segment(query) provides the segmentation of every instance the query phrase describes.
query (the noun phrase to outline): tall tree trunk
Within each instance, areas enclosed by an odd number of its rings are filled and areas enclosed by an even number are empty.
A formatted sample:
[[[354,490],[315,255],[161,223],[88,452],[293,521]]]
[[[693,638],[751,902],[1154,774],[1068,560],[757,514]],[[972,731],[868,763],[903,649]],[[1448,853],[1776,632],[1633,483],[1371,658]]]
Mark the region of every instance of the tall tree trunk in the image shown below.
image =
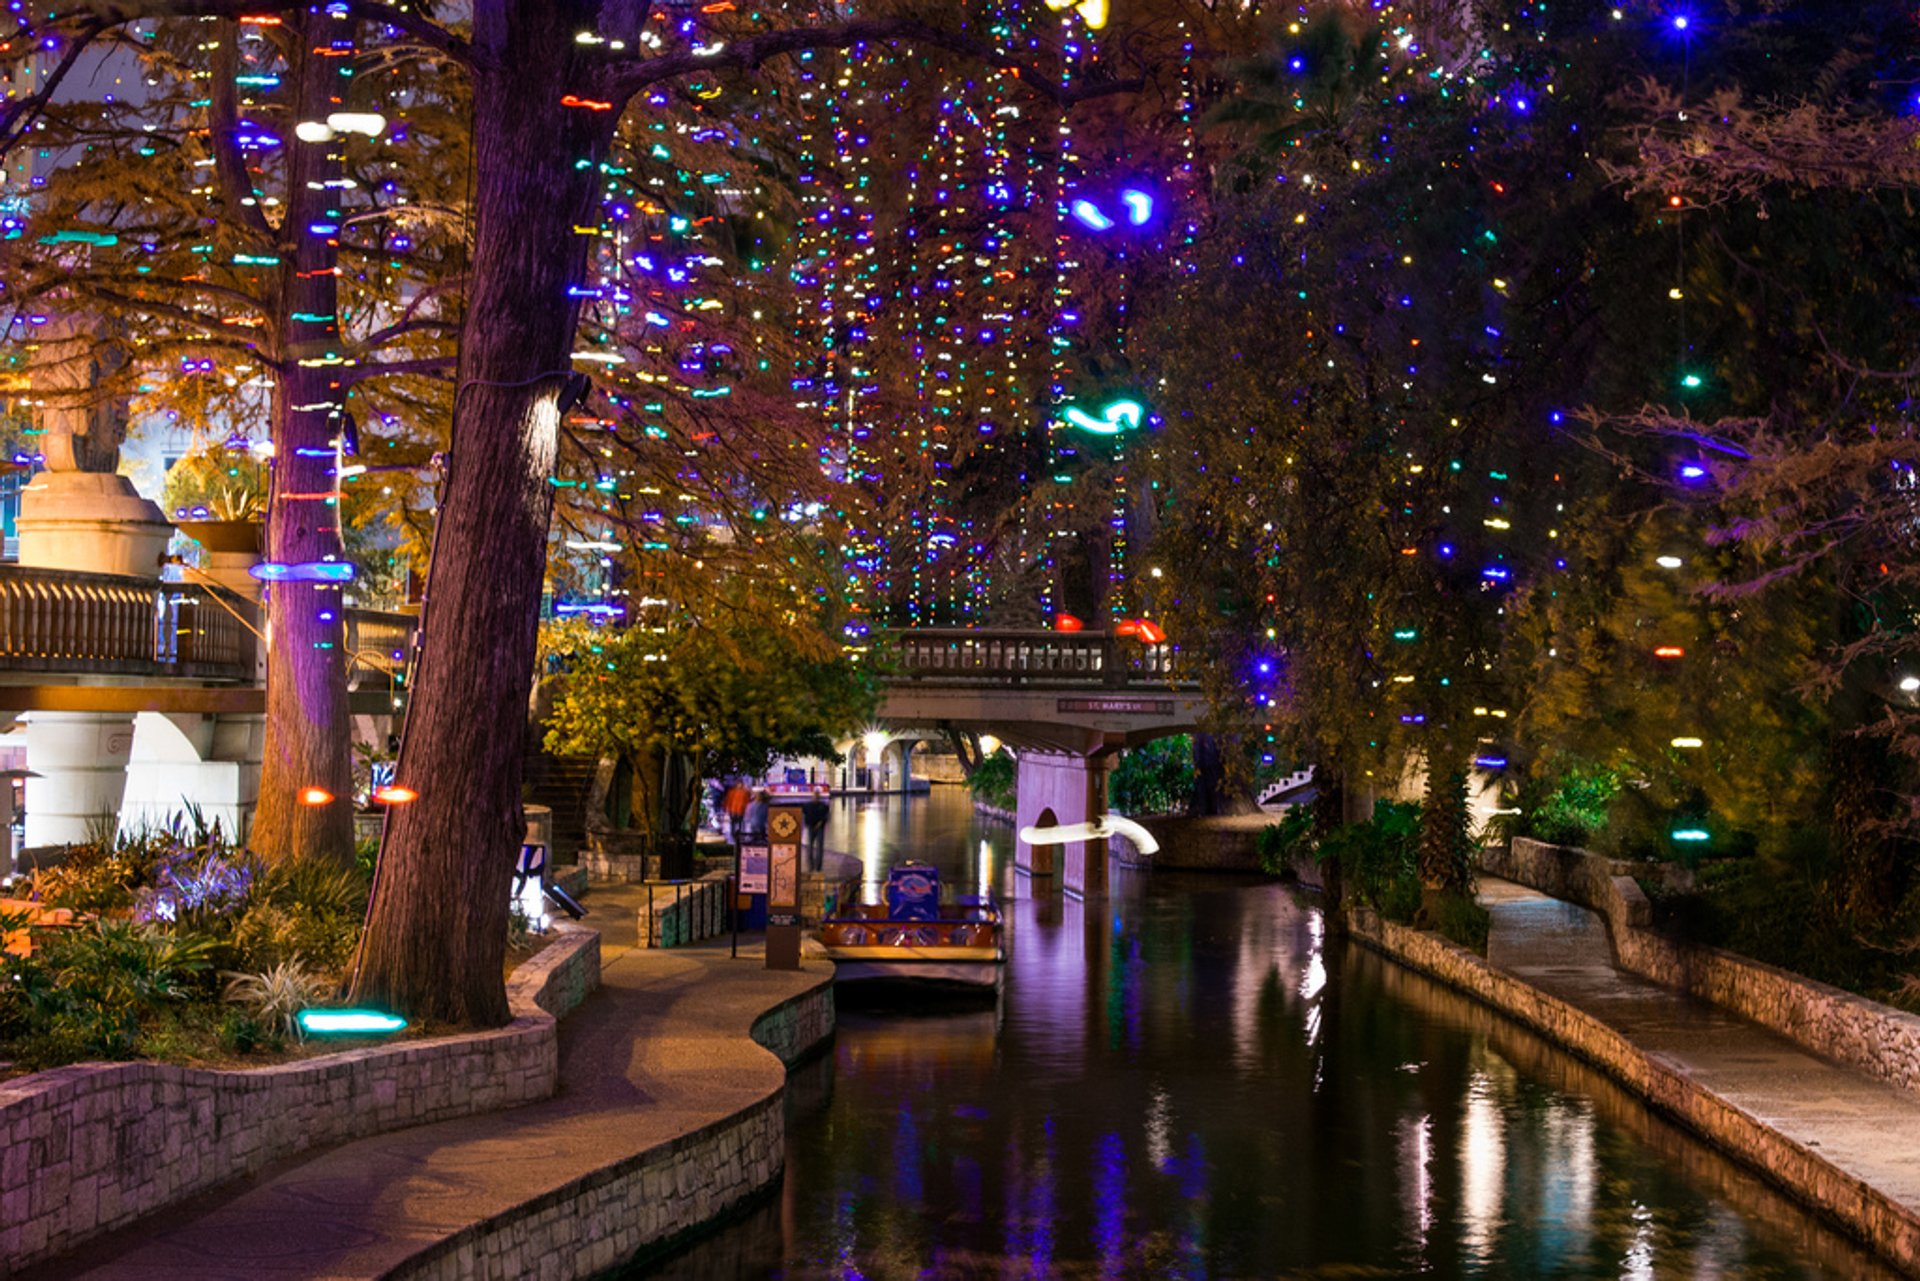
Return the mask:
[[[599,163],[607,153],[616,112],[561,105],[562,96],[590,94],[593,83],[576,66],[576,32],[593,28],[596,5],[573,0],[492,0],[476,7],[475,137],[476,219],[468,318],[461,345],[451,452],[427,588],[421,661],[396,776],[420,798],[390,816],[352,986],[353,1000],[417,1017],[478,1027],[508,1020],[503,974],[511,875],[522,834],[520,737],[533,667],[559,420],[557,398],[569,374],[578,305],[567,288],[580,282],[589,238],[572,230],[592,222]]]
[[[1438,895],[1465,893],[1472,882],[1472,849],[1467,774],[1458,752],[1448,746],[1434,749],[1427,759],[1427,781],[1422,809],[1418,845],[1418,869],[1424,895],[1429,900]]]
[[[1197,733],[1192,736],[1192,753],[1194,776],[1191,795],[1188,799],[1188,812],[1194,816],[1211,817],[1225,813],[1225,764],[1219,741],[1211,734]]]
[[[309,232],[313,225],[338,224],[339,211],[329,207],[338,189],[324,184],[342,175],[339,142],[294,142],[283,236],[278,326],[283,369],[275,388],[272,435],[275,451],[267,526],[267,560],[276,564],[298,564],[341,559],[340,512],[326,497],[338,487],[333,443],[343,429],[344,397],[336,365],[318,363],[341,350],[337,318],[337,237]],[[318,858],[349,865],[353,861],[351,742],[341,585],[282,581],[265,592],[268,645],[266,738],[259,801],[248,844],[268,859]],[[305,16],[295,44],[299,120],[323,120],[343,105],[348,81],[335,60],[307,54],[317,38],[307,30],[328,20]],[[333,798],[325,803],[302,803],[302,795],[317,787]]]

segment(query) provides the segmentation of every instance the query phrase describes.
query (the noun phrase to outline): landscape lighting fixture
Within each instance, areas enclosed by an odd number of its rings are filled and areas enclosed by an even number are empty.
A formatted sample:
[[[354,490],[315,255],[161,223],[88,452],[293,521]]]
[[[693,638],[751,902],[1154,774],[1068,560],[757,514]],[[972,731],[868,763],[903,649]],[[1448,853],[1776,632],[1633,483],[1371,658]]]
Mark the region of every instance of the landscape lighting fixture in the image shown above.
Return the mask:
[[[297,795],[297,799],[300,804],[310,806],[322,806],[331,803],[334,799],[333,794],[325,789],[318,787],[308,787],[300,790]]]
[[[363,1009],[306,1009],[299,1013],[296,1020],[302,1032],[311,1035],[384,1035],[400,1031],[408,1026],[407,1020],[399,1016]]]

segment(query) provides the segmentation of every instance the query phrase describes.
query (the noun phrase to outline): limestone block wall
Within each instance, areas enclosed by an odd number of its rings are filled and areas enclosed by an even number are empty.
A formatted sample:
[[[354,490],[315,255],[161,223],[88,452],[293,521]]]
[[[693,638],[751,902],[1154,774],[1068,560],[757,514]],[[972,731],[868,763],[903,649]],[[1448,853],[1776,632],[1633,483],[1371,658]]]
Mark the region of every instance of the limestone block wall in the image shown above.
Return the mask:
[[[1816,1151],[1794,1141],[1639,1048],[1600,1020],[1539,990],[1440,937],[1382,920],[1369,909],[1353,909],[1347,914],[1354,938],[1504,1013],[1609,1073],[1652,1105],[1717,1146],[1752,1165],[1874,1247],[1903,1270],[1920,1272],[1920,1218],[1896,1199],[1837,1168]]]
[[[1650,920],[1650,907],[1637,885],[1606,859],[1581,849],[1516,838],[1509,849],[1491,848],[1482,852],[1484,870],[1591,908],[1607,921],[1617,960],[1624,969],[1714,1003],[1766,1027],[1816,1053],[1862,1069],[1901,1088],[1920,1091],[1920,1017],[1731,952],[1677,941],[1643,928]]]
[[[0,1087],[0,1276],[301,1151],[389,1130],[483,1112],[551,1096],[559,1079],[556,1018],[574,1007],[599,980],[599,934],[582,927],[561,927],[557,940],[517,970],[508,988],[514,1020],[505,1027],[484,1032],[358,1049],[252,1071],[219,1071],[153,1063],[80,1064],[26,1076]]]
[[[387,1274],[389,1278],[417,1278],[421,1281],[519,1281],[523,1278],[591,1277],[611,1273],[641,1254],[699,1230],[778,1178],[784,1163],[783,1084],[735,1114],[579,1178],[534,1201],[521,1204],[436,1244]],[[751,1027],[752,1038],[789,1065],[824,1045],[833,1032],[832,982],[825,981],[760,1016]]]

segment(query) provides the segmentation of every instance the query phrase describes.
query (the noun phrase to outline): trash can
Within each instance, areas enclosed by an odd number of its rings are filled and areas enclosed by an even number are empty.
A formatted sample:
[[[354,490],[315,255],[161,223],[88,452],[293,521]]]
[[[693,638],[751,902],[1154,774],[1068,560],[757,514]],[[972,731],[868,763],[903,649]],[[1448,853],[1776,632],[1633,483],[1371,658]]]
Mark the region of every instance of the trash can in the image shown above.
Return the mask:
[[[680,880],[691,879],[695,874],[695,859],[696,841],[692,833],[671,833],[661,836],[659,843],[659,878],[665,880]]]

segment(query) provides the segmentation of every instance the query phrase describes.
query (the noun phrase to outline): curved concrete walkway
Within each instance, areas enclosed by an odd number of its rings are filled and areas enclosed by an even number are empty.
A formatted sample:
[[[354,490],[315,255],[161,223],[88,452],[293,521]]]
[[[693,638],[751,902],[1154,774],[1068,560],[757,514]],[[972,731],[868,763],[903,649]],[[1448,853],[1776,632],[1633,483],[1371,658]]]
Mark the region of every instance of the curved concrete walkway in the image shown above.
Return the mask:
[[[1899,1258],[1910,1258],[1920,1223],[1920,1095],[1889,1085],[1863,1071],[1824,1059],[1761,1027],[1712,1004],[1617,968],[1605,926],[1594,912],[1508,881],[1483,875],[1479,896],[1493,916],[1486,959],[1491,963],[1613,1028],[1653,1061],[1818,1156],[1845,1177],[1881,1195],[1905,1222],[1885,1225],[1891,1237],[1875,1244]]]
[[[527,1203],[548,1202],[611,1168],[776,1100],[784,1087],[787,1067],[748,1035],[763,1014],[831,982],[831,965],[817,961],[798,973],[768,972],[759,954],[729,958],[727,941],[663,952],[633,948],[633,912],[620,886],[595,890],[588,922],[603,931],[603,986],[561,1024],[561,1091],[553,1099],[526,1107],[406,1130],[346,1144],[162,1214],[25,1276],[122,1281],[264,1281],[269,1278],[372,1278],[413,1273],[424,1263],[446,1272],[443,1244]],[[570,1253],[506,1275],[572,1275]]]

